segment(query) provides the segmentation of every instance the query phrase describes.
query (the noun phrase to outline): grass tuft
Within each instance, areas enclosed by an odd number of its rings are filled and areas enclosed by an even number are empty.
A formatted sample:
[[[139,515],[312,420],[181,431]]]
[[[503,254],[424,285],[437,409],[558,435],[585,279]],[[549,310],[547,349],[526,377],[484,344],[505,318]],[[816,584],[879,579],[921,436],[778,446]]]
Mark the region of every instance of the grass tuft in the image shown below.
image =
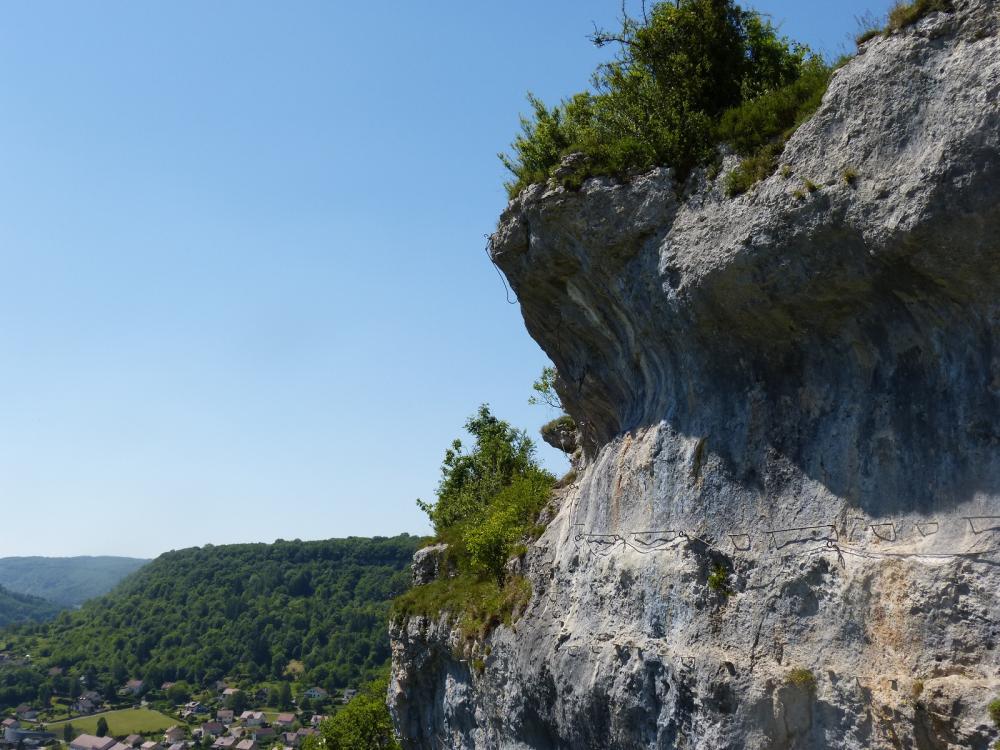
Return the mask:
[[[786,684],[797,687],[808,692],[814,692],[816,688],[816,678],[812,671],[806,668],[799,667],[790,670],[786,676]]]
[[[914,24],[932,12],[952,12],[954,8],[950,0],[914,0],[910,2],[898,1],[889,12],[888,17],[887,31],[898,31]]]
[[[518,620],[530,601],[532,591],[530,583],[527,579],[517,576],[510,577],[501,588],[494,580],[468,573],[464,573],[452,578],[437,580],[425,585],[414,587],[393,601],[391,617],[395,620],[419,616],[435,618],[447,613],[451,622],[457,624],[464,640],[481,640],[500,624],[511,626]]]

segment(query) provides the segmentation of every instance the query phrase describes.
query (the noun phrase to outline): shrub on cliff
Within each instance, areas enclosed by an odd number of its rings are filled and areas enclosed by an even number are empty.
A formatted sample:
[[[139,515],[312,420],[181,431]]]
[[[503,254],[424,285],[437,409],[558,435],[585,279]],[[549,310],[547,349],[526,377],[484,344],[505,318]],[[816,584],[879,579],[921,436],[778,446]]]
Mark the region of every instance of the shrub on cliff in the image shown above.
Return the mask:
[[[432,504],[418,500],[418,505],[428,514],[440,539],[447,542],[452,559],[458,571],[491,577],[499,585],[503,584],[505,564],[515,544],[529,532],[550,494],[555,478],[539,466],[535,460],[534,445],[524,432],[496,418],[484,404],[464,427],[476,439],[471,450],[465,451],[461,440],[455,440],[445,454],[436,502]]]
[[[692,168],[714,161],[718,144],[728,139],[719,126],[726,112],[754,101],[768,112],[756,122],[767,126],[742,141],[745,148],[757,151],[797,122],[802,103],[813,100],[816,92],[814,70],[825,66],[805,48],[778,36],[776,29],[755,12],[744,10],[732,0],[680,0],[657,3],[642,22],[626,17],[619,33],[596,32],[592,40],[599,46],[618,44],[621,50],[616,60],[599,67],[592,77],[593,92],[580,93],[551,108],[529,94],[534,117],[522,119],[522,132],[512,144],[513,154],[499,156],[515,178],[506,185],[512,197],[529,184],[547,180],[569,153],[583,153],[571,174],[559,173],[566,184],[575,184],[590,175],[622,175],[660,165],[671,165],[682,179]],[[807,90],[788,88],[809,75]]]

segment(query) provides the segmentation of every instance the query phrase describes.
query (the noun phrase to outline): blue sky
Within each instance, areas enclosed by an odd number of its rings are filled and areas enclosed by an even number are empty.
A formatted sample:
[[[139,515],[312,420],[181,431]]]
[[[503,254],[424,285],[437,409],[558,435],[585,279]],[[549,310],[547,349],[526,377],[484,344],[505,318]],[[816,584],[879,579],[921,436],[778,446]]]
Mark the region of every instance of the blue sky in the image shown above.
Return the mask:
[[[119,554],[145,556],[196,544],[427,531],[413,499],[432,497],[444,449],[479,403],[532,432],[553,414],[525,402],[546,358],[526,333],[482,247],[505,203],[498,152],[511,141],[528,89],[550,102],[582,88],[602,55],[586,39],[594,24],[613,27],[619,0],[382,3],[215,1],[64,3],[0,3],[0,501],[1,555]],[[845,50],[862,12],[883,13],[888,2],[761,0],[758,4],[790,36],[831,54]],[[564,471],[565,460],[543,445],[539,453],[554,471]]]

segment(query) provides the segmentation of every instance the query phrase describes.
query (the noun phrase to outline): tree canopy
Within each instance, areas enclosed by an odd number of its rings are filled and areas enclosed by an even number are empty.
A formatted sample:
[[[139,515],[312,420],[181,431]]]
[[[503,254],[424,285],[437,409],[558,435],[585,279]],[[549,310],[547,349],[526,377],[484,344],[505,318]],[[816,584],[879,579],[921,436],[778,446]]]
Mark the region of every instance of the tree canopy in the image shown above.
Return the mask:
[[[254,682],[290,679],[290,665],[296,664],[295,680],[330,690],[358,684],[377,675],[388,662],[389,648],[385,631],[389,602],[409,587],[408,565],[422,539],[406,535],[393,538],[352,538],[323,541],[209,546],[165,553],[122,583],[111,593],[45,624],[20,626],[0,635],[0,641],[20,653],[32,653],[34,660],[30,667],[0,672],[0,706],[33,699],[43,684],[67,690],[84,677],[88,689],[119,688],[126,678],[140,678],[156,688],[166,680],[200,687],[232,675]],[[62,667],[65,678],[47,677],[49,667]],[[54,685],[56,678],[68,684]]]

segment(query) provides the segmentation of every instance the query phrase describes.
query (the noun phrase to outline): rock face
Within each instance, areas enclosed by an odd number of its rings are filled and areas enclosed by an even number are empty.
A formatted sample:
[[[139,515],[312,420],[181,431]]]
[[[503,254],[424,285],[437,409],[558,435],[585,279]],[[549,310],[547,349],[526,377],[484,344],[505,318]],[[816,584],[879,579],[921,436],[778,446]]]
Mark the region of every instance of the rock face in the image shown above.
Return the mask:
[[[500,627],[479,648],[483,662],[475,667],[446,618],[394,623],[391,707],[407,748],[914,748],[989,748],[999,735],[986,706],[1000,695],[1000,140],[1000,4],[995,0],[956,0],[954,14],[934,13],[900,34],[874,40],[835,75],[820,110],[790,140],[781,161],[789,167],[735,200],[696,174],[680,197],[669,170],[656,170],[624,184],[592,178],[578,191],[535,185],[507,206],[493,240],[493,256],[519,295],[527,328],[563,376],[560,396],[581,430],[584,457],[559,511],[524,562],[534,593],[528,610],[512,628]]]

